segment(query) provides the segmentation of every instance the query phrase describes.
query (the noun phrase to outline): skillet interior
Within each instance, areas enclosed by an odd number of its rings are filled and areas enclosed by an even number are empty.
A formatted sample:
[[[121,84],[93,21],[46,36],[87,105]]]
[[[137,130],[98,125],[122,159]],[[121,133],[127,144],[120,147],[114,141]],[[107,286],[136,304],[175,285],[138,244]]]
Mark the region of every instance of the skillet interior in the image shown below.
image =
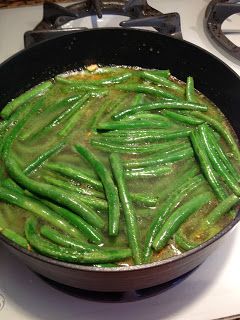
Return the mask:
[[[97,29],[66,35],[59,38],[50,40],[18,53],[0,66],[0,106],[2,107],[10,100],[33,86],[58,74],[70,70],[77,69],[91,63],[137,66],[148,68],[170,69],[172,74],[184,82],[189,74],[194,77],[196,88],[216,104],[228,118],[238,136],[240,132],[239,115],[240,96],[238,91],[240,87],[239,77],[227,66],[211,54],[189,43],[146,31],[117,29]],[[215,237],[203,245],[180,256],[147,265],[124,268],[102,269],[91,267],[73,265],[47,258],[35,253],[30,253],[7,240],[0,234],[0,239],[33,270],[53,280],[72,286],[90,290],[111,291],[120,291],[144,288],[169,281],[191,270],[204,261],[220,241],[223,235],[227,233],[240,219],[240,213],[238,217]]]

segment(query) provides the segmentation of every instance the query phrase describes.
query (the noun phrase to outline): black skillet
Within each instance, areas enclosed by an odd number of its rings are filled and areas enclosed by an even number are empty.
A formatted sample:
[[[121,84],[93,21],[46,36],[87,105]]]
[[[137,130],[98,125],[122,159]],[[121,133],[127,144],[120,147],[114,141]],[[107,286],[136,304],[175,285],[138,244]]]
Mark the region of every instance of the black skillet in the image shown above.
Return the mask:
[[[41,43],[29,49],[21,51],[0,65],[0,106],[2,107],[10,100],[33,86],[58,74],[66,71],[76,69],[92,63],[136,66],[147,68],[170,69],[172,74],[184,81],[191,74],[194,78],[196,88],[203,93],[219,107],[229,120],[238,136],[240,135],[239,113],[240,103],[240,79],[230,68],[214,56],[198,47],[185,41],[175,39],[152,32],[126,29],[113,28],[82,31],[78,33],[70,34]],[[237,218],[212,239],[195,249],[181,255],[166,260],[145,265],[138,266],[108,269],[76,265],[57,261],[38,254],[29,252],[21,248],[0,235],[0,239],[8,248],[12,252],[34,271],[48,278],[63,284],[83,289],[102,291],[124,291],[145,288],[167,282],[180,276],[193,269],[204,261],[207,257],[220,243],[224,235],[232,229],[240,219],[240,213]]]

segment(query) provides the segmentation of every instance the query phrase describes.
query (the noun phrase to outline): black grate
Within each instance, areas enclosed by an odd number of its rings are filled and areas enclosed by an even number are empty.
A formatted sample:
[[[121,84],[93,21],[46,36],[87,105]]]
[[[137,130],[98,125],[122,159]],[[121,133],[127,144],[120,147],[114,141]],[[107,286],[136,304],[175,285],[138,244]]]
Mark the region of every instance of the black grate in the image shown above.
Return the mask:
[[[162,34],[172,36],[178,38],[182,38],[179,14],[175,12],[166,14],[164,14],[148,5],[147,0],[106,0],[81,0],[78,3],[65,7],[52,3],[46,1],[43,6],[43,20],[31,31],[27,31],[24,35],[24,42],[26,49],[36,43],[47,39],[52,38],[68,33],[72,33],[80,30],[87,29],[82,27],[76,28],[67,28],[61,27],[69,21],[89,16],[96,15],[100,18],[106,14],[122,15],[129,18],[125,21],[120,22],[120,27],[151,27]]]

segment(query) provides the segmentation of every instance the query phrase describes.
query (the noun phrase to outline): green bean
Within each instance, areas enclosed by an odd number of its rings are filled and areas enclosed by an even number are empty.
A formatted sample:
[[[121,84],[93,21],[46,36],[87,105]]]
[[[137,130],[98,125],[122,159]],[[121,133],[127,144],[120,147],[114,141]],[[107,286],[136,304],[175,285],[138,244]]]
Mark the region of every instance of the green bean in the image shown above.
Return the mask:
[[[108,262],[112,262],[125,259],[131,256],[131,249],[124,249],[114,250],[107,252],[98,250],[93,252],[78,252],[73,249],[60,247],[48,241],[41,237],[37,233],[37,222],[34,218],[29,218],[26,222],[25,227],[25,231],[26,237],[30,244],[35,250],[44,255],[52,258],[74,263],[85,264],[103,263]]]
[[[186,115],[188,116],[179,113],[167,110],[165,110],[160,114],[163,114],[165,116],[169,117],[169,118],[179,122],[191,125],[198,125],[203,123],[204,121],[197,118],[193,117],[189,115]]]
[[[86,242],[84,242],[78,239],[74,239],[66,235],[63,235],[53,228],[46,225],[42,225],[40,229],[40,234],[49,240],[59,245],[72,248],[76,248],[77,250],[84,251],[93,251],[101,248],[96,245],[90,244]]]
[[[105,196],[103,192],[96,191],[95,189],[90,188],[82,186],[75,185],[68,181],[60,178],[60,177],[55,178],[57,177],[47,176],[43,176],[44,181],[52,185],[71,191],[76,193],[79,194],[79,195],[75,195],[80,199],[80,195],[86,196],[93,196],[100,199],[105,199]]]
[[[186,97],[186,100],[190,102],[197,102],[195,96],[194,81],[192,77],[190,76],[188,77],[187,78],[186,89],[185,93]]]
[[[144,195],[140,193],[130,193],[130,195],[131,199],[134,204],[142,206],[152,207],[156,206],[156,204],[158,200],[156,197],[149,195]]]
[[[123,82],[127,80],[131,77],[132,77],[132,73],[128,72],[118,76],[114,76],[109,78],[105,78],[90,80],[86,78],[80,79],[70,79],[65,77],[57,76],[55,78],[56,81],[62,83],[69,85],[78,86],[82,85],[80,84],[89,85],[93,85],[97,86],[106,85],[110,85]]]
[[[240,188],[238,185],[236,178],[231,175],[228,171],[223,162],[219,159],[218,154],[217,154],[212,146],[208,136],[208,128],[206,125],[202,125],[200,126],[199,127],[199,135],[202,141],[207,152],[209,158],[214,168],[218,174],[220,174],[223,179],[228,186],[235,194],[239,196],[240,194]]]
[[[218,204],[207,216],[204,221],[208,225],[212,225],[214,224],[235,205],[239,204],[240,200],[240,198],[237,196],[233,194],[232,194]]]
[[[145,241],[144,250],[143,257],[144,255],[144,262],[147,263],[149,262],[152,254],[152,246],[154,239],[158,233],[161,229],[168,217],[171,213],[183,200],[185,198],[196,189],[197,189],[204,180],[202,176],[200,175],[193,178],[190,177],[181,185],[176,188],[168,197],[168,198],[158,210],[148,230]]]
[[[32,98],[40,94],[48,89],[53,85],[51,81],[46,81],[34,87],[27,91],[8,103],[2,110],[1,112],[1,116],[6,119],[7,118],[21,105],[23,104]]]
[[[140,73],[140,77],[144,78],[143,79],[151,81],[161,85],[175,91],[176,93],[183,94],[184,92],[184,88],[176,83],[170,80],[165,77],[160,76],[152,74],[152,73],[145,71],[144,71]]]
[[[62,188],[74,192],[75,196],[80,200],[91,207],[95,209],[106,210],[108,209],[107,202],[103,199],[105,198],[104,194],[95,191],[95,190],[80,188],[74,185],[73,185],[67,181],[60,180],[50,176],[43,176],[42,178],[48,183]]]
[[[147,120],[158,121],[166,122],[169,126],[172,125],[172,121],[170,120],[166,117],[161,114],[157,113],[152,113],[143,112],[139,113],[131,115],[127,118],[123,118],[125,122],[126,121],[129,121],[137,119]]]
[[[192,130],[188,128],[183,128],[180,130],[157,130],[157,129],[154,131],[150,130],[144,131],[126,131],[122,130],[122,134],[120,129],[112,132],[101,133],[102,137],[107,137],[109,142],[116,143],[121,142],[126,143],[147,142],[151,142],[158,141],[163,139],[166,141],[175,139],[188,137]],[[175,145],[175,140],[174,143]]]
[[[102,234],[99,230],[97,230],[94,228],[79,216],[78,216],[72,212],[49,201],[41,199],[41,201],[55,212],[60,216],[67,220],[70,223],[79,230],[81,231],[81,236],[83,236],[90,241],[97,244],[100,244],[104,242],[104,238]]]
[[[238,171],[235,168],[221,147],[216,138],[213,131],[212,133],[209,127],[208,134],[208,136],[210,140],[211,144],[217,153],[218,156],[224,164],[228,170],[232,175],[234,177],[239,181],[240,180]]]
[[[9,203],[17,206],[22,208],[35,214],[42,219],[48,222],[52,225],[58,228],[75,237],[78,237],[79,231],[71,225],[66,221],[57,216],[53,211],[40,202],[35,199],[28,197],[27,196],[13,190],[8,189],[1,187],[0,188],[0,199]]]
[[[67,119],[80,109],[81,109],[85,102],[89,99],[90,95],[88,94],[84,94],[86,95],[80,96],[79,100],[75,102],[67,109],[59,115],[53,120],[51,121],[46,125],[42,128],[37,131],[31,138],[34,139],[37,137],[38,138],[45,134],[51,130],[56,126],[63,122],[63,121]]]
[[[77,100],[79,100],[80,96],[78,95],[73,95],[73,96],[65,98],[61,100],[56,102],[49,106],[45,109],[43,115],[45,115],[45,113],[51,114],[53,112],[64,107],[68,107],[67,108],[71,105],[71,103]],[[24,140],[23,141],[28,139],[31,140],[38,135],[39,131],[40,131],[43,129],[35,126],[37,125],[35,125],[30,129],[29,129],[26,131],[21,133],[19,137],[20,140]]]
[[[197,247],[199,244],[188,240],[184,237],[182,233],[181,234],[179,229],[178,231],[175,235],[175,238],[174,238],[177,245],[178,246],[185,251],[191,250]]]
[[[97,111],[96,112],[91,119],[89,123],[89,127],[91,128],[95,128],[98,122],[101,118],[102,116],[105,112],[108,107],[113,104],[115,107],[116,102],[112,102],[111,100],[106,100],[100,104]]]
[[[92,139],[91,144],[98,149],[105,150],[103,151],[109,152],[128,153],[132,154],[141,153],[147,153],[156,152],[160,150],[163,150],[168,149],[172,146],[173,147],[178,145],[176,143],[172,144],[166,143],[154,144],[140,145],[129,145],[123,144],[125,145],[121,145],[114,143],[108,143],[108,139],[104,140],[104,139],[100,140]]]
[[[174,94],[170,92],[163,88],[159,87],[155,87],[147,85],[141,84],[128,84],[124,85],[120,84],[121,85],[115,85],[113,89],[127,91],[132,92],[143,93],[159,97],[164,98],[175,100],[181,100],[181,98]]]
[[[59,152],[64,148],[65,144],[65,142],[64,141],[57,144],[46,151],[35,158],[24,170],[24,174],[28,175],[38,168],[39,167],[47,160],[54,155]]]
[[[29,246],[28,242],[25,238],[14,231],[8,228],[3,228],[5,229],[0,230],[1,233],[8,239],[22,247],[26,249],[29,249]]]
[[[142,261],[140,243],[140,238],[136,215],[131,201],[131,197],[128,191],[124,177],[124,173],[122,164],[118,154],[110,154],[110,161],[113,172],[118,188],[118,190],[123,210],[126,223],[128,239],[129,244],[133,255],[133,259],[136,264],[141,264]]]
[[[171,215],[166,221],[161,228],[155,237],[152,246],[154,250],[158,251],[167,245],[167,244],[170,239],[176,232],[180,227],[189,217],[192,214],[208,203],[208,202],[212,200],[212,193],[208,192],[204,193],[196,196],[192,199],[185,203],[174,211]]]
[[[150,69],[147,70],[147,71],[149,74],[161,77],[169,78],[171,74],[170,71],[171,70],[166,69],[166,70]],[[141,73],[141,70],[138,70],[140,71],[136,71],[139,73]]]
[[[164,165],[166,166],[157,166],[144,168],[130,169],[126,170],[125,175],[130,178],[139,177],[158,177],[163,175],[168,174],[172,172],[172,167],[168,165]]]
[[[14,181],[10,178],[5,178],[3,181],[2,179],[1,186],[8,189],[13,190],[17,192],[21,192],[19,193],[24,194],[24,192],[21,187],[16,184],[15,181]]]
[[[104,123],[99,124],[97,128],[98,131],[103,130],[124,130],[133,129],[150,128],[148,129],[157,128],[164,128],[169,127],[169,124],[166,122],[160,122],[148,120],[137,120],[133,121],[121,121],[115,122],[115,121]]]
[[[143,167],[167,163],[179,161],[179,160],[191,158],[193,155],[193,151],[191,147],[184,147],[184,148],[180,146],[179,149],[170,151],[149,157],[145,157],[144,159],[139,159],[131,160],[129,161],[124,164],[126,168],[134,168]]]
[[[175,184],[171,184],[164,188],[163,189],[158,195],[159,201],[163,202],[175,189],[179,187],[183,184],[190,178],[192,178],[198,174],[199,174],[200,170],[199,166],[195,164],[197,163],[196,162],[194,158],[192,158],[187,161],[184,161],[181,167],[181,172],[179,172],[175,178],[174,183]]]
[[[238,145],[228,128],[225,126],[223,126],[222,122],[219,122],[210,116],[197,111],[194,111],[190,113],[192,114],[198,118],[202,119],[211,125],[216,131],[220,133],[220,134],[224,139],[230,148],[236,160],[240,160],[240,153]]]
[[[3,145],[2,152],[3,158],[5,158],[7,153],[9,149],[16,137],[29,119],[29,118],[41,108],[44,102],[44,97],[43,97],[36,101],[36,102],[29,111],[29,112],[24,114],[22,118],[20,119],[19,120],[12,129],[12,130],[7,133],[4,138],[2,142],[2,147]]]
[[[45,166],[49,169],[65,176],[73,179],[82,183],[85,183],[93,187],[97,190],[99,191],[103,191],[103,187],[102,182],[98,180],[87,174],[81,169],[77,167],[68,165],[69,164],[61,163],[62,162],[52,163],[50,162]]]
[[[202,142],[199,138],[198,132],[197,131],[193,131],[190,135],[190,136],[193,146],[194,151],[196,154],[203,172],[208,182],[212,188],[217,197],[222,200],[226,198],[226,193],[225,191],[218,180],[215,172],[213,169],[205,150],[203,149]]]
[[[89,162],[102,182],[105,192],[108,203],[109,209],[109,222],[108,227],[109,235],[114,236],[118,235],[119,227],[119,219],[120,215],[119,200],[117,190],[114,184],[111,176],[109,172],[102,162],[97,158],[94,154],[84,147],[80,145],[75,145],[76,151]]]
[[[88,102],[89,96],[90,95],[86,95],[85,97],[86,98],[82,100],[82,103],[81,108],[72,113],[71,113],[70,117],[69,117],[67,122],[64,126],[58,133],[59,136],[64,137],[68,136],[69,134],[77,124],[79,121],[79,119],[82,114],[82,112],[85,110],[81,110],[87,105],[86,102]]]
[[[146,111],[162,109],[193,110],[207,111],[207,106],[195,103],[183,101],[160,101],[158,102],[148,103],[139,105],[122,111],[116,114],[112,117],[114,120],[118,120],[123,118],[127,116],[135,114],[139,112]]]
[[[63,190],[57,187],[53,186],[43,183],[34,181],[34,180],[27,177],[21,170],[12,155],[6,158],[6,167],[10,176],[19,184],[23,187],[35,194],[42,196],[68,208],[94,226],[100,228],[104,228],[104,222],[101,217],[85,204],[80,201],[77,197],[72,195],[68,190]]]

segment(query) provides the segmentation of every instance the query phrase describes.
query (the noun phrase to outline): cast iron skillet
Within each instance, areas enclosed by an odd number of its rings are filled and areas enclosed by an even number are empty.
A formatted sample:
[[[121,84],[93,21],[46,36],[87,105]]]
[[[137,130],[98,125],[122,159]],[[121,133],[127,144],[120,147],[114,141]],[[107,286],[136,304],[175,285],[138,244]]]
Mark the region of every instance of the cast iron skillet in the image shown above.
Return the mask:
[[[31,87],[58,74],[68,70],[72,70],[92,63],[138,66],[148,68],[170,69],[172,74],[185,82],[187,75],[193,75],[195,82],[195,87],[216,103],[230,121],[238,136],[240,135],[239,113],[240,99],[240,79],[235,73],[217,58],[205,51],[187,42],[163,36],[157,33],[137,30],[113,28],[91,30],[67,35],[41,43],[27,50],[23,50],[8,60],[0,66],[0,106],[2,107],[10,100]],[[212,239],[195,249],[178,256],[162,261],[139,266],[115,268],[111,269],[83,266],[57,261],[38,254],[29,252],[8,240],[1,235],[0,239],[9,249],[34,271],[48,278],[63,284],[83,289],[102,291],[122,291],[145,288],[167,282],[186,273],[202,263],[221,241],[224,235],[233,228],[240,219],[240,212],[236,219]]]

